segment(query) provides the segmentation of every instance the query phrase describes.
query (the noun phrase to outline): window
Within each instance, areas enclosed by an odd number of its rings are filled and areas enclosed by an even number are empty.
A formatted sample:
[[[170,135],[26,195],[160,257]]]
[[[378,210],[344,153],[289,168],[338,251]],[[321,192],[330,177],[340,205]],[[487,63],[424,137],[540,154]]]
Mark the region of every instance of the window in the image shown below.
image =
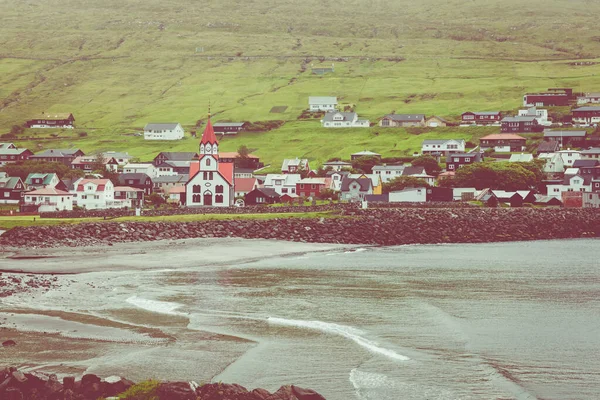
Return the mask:
[[[220,204],[224,203],[223,202],[223,195],[221,194],[217,194],[215,197],[215,203]]]
[[[82,194],[81,199],[87,199],[87,195],[83,195]]]
[[[472,160],[469,158],[465,158],[465,162],[469,162]]]
[[[288,193],[288,189],[286,188],[282,188],[282,193]]]
[[[99,195],[94,195],[94,199],[96,199],[96,200],[100,198]]]
[[[448,168],[449,170],[453,170],[454,169],[454,165],[452,164],[448,164]]]
[[[203,172],[203,178],[204,180],[208,180],[208,172],[204,171],[206,172]]]
[[[10,192],[4,192],[4,197],[9,197],[10,196]]]
[[[200,194],[193,194],[192,198],[192,202],[195,203],[200,203]]]
[[[382,126],[388,126],[390,125],[390,121],[387,119],[383,119],[382,122]]]
[[[300,184],[300,188],[303,189],[304,189],[304,184]]]
[[[210,160],[210,158],[207,158],[206,161],[206,166],[210,166],[211,165]],[[207,148],[208,150],[208,145]]]
[[[315,189],[316,187],[315,183],[314,185],[313,183],[311,186],[311,189]]]
[[[194,185],[193,188],[193,193],[201,193],[201,186],[199,185]]]
[[[295,188],[291,188],[291,192],[292,194],[296,193],[296,189]]]
[[[221,185],[217,185],[215,191],[218,195],[220,192],[220,194],[224,193],[223,186]]]

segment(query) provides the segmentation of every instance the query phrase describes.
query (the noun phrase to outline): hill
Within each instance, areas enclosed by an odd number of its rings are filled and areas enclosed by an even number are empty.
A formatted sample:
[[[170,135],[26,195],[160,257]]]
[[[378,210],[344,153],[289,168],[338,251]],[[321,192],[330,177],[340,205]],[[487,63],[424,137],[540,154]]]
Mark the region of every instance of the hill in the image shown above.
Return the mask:
[[[189,133],[205,117],[210,99],[215,120],[286,120],[284,127],[265,133],[245,133],[222,142],[222,149],[229,152],[244,143],[267,162],[278,164],[284,156],[307,156],[318,163],[332,156],[342,156],[366,148],[388,155],[413,153],[424,138],[458,136],[468,140],[490,131],[454,129],[423,131],[362,129],[335,131],[321,129],[317,120],[298,120],[309,95],[337,95],[342,103],[354,105],[360,116],[373,120],[393,110],[405,113],[416,112],[456,119],[464,110],[517,110],[524,92],[565,86],[584,91],[600,91],[600,36],[595,28],[600,3],[587,0],[480,0],[464,1],[350,0],[345,2],[272,0],[177,0],[89,1],[81,0],[34,0],[11,2],[0,0],[4,15],[0,31],[0,134],[39,112],[74,112],[78,129],[51,137],[48,130],[26,130],[15,142],[33,149],[78,146],[89,152],[96,150],[125,150],[144,159],[162,150],[193,150],[197,142],[190,138],[177,143],[147,143],[135,135],[147,122],[180,121]],[[333,64],[336,72],[322,76],[311,74],[311,68]],[[284,113],[270,113],[273,106],[288,106]]]

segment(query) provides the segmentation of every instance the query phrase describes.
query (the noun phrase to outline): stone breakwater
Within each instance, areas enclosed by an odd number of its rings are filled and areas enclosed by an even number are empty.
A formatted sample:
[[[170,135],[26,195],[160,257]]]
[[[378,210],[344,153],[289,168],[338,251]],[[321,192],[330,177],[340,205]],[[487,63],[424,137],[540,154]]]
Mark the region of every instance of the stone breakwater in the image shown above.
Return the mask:
[[[323,396],[312,390],[291,385],[283,386],[274,394],[264,389],[255,389],[251,391],[237,384],[224,384],[220,383],[199,385],[194,382],[148,382],[137,387],[136,394],[129,396],[114,397],[125,392],[135,384],[127,379],[116,377],[103,379],[93,374],[83,375],[81,379],[77,380],[73,377],[64,377],[61,383],[56,375],[37,372],[25,373],[11,367],[0,371],[0,400],[94,400],[102,398],[111,399],[123,398],[128,399],[150,398],[161,400],[326,400]]]
[[[498,242],[595,237],[600,237],[600,211],[593,209],[531,209],[527,208],[503,209],[476,208],[472,209],[410,209],[377,209],[348,211],[335,218],[281,218],[262,220],[241,220],[186,222],[105,222],[68,225],[12,228],[0,237],[0,246],[19,247],[46,247],[108,245],[113,243],[196,238],[222,238],[229,237],[253,239],[272,239],[316,243],[380,245]]]

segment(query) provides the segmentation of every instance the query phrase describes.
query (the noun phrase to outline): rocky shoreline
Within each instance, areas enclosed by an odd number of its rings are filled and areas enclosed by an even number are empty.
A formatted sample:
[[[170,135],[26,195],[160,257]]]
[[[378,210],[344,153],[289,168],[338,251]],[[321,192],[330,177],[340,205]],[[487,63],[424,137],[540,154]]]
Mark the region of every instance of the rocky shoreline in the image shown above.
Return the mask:
[[[8,367],[0,371],[0,398],[4,400],[64,400],[133,399],[142,400],[149,399],[170,400],[326,400],[323,396],[312,390],[291,385],[283,386],[273,394],[264,389],[255,389],[251,391],[237,384],[216,383],[200,385],[194,382],[167,382],[147,381],[136,386],[133,382],[121,377],[111,377],[103,379],[93,374],[84,374],[79,381],[71,376],[64,377],[61,382],[56,375],[37,372],[25,373],[13,367]]]
[[[117,243],[196,238],[218,238],[231,237],[249,239],[272,239],[311,243],[387,245],[497,242],[600,237],[600,212],[595,209],[569,209],[501,208],[495,209],[485,208],[425,209],[408,208],[394,209],[347,210],[334,218],[289,218],[187,222],[106,222],[51,226],[25,227],[13,228],[0,236],[0,246],[21,248],[74,247],[98,245],[110,245]]]

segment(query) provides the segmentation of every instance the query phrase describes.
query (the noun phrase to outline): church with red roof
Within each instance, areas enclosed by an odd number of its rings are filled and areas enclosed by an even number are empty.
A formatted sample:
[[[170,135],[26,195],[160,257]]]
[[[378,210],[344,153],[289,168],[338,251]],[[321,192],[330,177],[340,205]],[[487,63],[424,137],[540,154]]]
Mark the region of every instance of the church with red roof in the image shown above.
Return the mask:
[[[190,163],[189,179],[185,186],[185,192],[186,206],[191,207],[228,207],[233,205],[234,199],[234,162],[221,162],[219,159],[218,142],[211,122],[209,118],[201,139],[199,147],[199,155]]]

